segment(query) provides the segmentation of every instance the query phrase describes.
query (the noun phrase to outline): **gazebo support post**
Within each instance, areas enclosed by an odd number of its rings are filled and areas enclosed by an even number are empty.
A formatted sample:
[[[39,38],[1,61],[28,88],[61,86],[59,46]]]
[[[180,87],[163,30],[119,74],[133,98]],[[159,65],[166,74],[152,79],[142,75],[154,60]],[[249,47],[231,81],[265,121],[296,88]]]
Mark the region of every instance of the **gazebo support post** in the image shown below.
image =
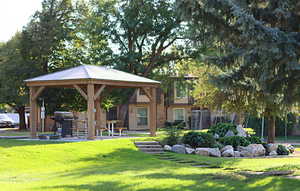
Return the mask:
[[[156,124],[157,118],[157,111],[156,94],[156,88],[150,88],[150,92],[149,93],[151,94],[150,103],[150,136],[156,136],[156,130],[157,122]]]
[[[95,100],[96,116],[95,115],[96,125],[96,129],[99,130],[100,130],[101,126],[101,101],[100,101],[101,99],[99,98]]]
[[[87,107],[88,126],[88,136],[87,138],[92,140],[95,139],[95,112],[94,95],[94,84],[88,84],[87,87],[87,105],[88,109]]]
[[[44,86],[39,87],[35,87],[34,86],[30,87],[30,130],[31,138],[36,138],[37,136],[37,127],[39,123],[38,122],[38,110],[37,99],[38,97],[45,88]]]

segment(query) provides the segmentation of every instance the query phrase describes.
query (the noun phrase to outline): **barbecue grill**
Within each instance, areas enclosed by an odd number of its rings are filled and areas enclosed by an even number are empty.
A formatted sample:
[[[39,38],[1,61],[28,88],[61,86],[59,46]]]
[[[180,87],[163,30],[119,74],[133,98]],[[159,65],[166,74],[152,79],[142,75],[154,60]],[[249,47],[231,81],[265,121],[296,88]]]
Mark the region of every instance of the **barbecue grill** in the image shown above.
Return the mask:
[[[53,113],[55,114],[54,115],[53,120],[55,121],[54,130],[58,134],[61,129],[61,136],[64,137],[70,137],[72,136],[72,132],[73,122],[75,120],[74,116],[72,112],[57,111]]]

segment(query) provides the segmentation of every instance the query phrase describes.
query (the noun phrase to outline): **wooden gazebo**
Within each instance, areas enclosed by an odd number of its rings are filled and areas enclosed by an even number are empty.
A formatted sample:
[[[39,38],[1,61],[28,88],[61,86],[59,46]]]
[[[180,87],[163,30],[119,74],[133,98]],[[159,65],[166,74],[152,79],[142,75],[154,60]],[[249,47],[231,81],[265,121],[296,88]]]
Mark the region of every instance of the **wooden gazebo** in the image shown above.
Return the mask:
[[[36,138],[38,122],[37,118],[38,114],[37,103],[37,99],[43,90],[48,87],[75,88],[87,101],[87,113],[88,139],[95,139],[95,125],[100,123],[100,97],[102,92],[108,87],[115,88],[141,88],[144,90],[150,101],[150,109],[149,118],[150,132],[151,136],[156,136],[156,88],[160,86],[160,82],[149,79],[128,73],[105,67],[90,65],[81,65],[73,68],[25,80],[26,84],[30,89],[30,129],[32,138]]]

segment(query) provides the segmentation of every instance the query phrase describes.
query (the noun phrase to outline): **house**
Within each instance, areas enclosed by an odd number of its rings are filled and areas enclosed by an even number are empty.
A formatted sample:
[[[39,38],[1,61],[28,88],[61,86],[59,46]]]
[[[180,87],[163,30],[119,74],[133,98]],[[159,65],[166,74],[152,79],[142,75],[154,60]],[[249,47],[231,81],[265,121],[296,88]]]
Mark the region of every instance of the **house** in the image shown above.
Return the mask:
[[[160,88],[158,88],[156,93],[157,105],[157,128],[164,127],[166,122],[172,122],[183,121],[186,123],[186,127],[190,125],[191,112],[193,107],[194,101],[192,95],[193,83],[196,77],[188,75],[182,77],[172,77],[169,83],[164,85],[167,87],[165,92]],[[128,111],[128,126],[129,130],[145,130],[149,129],[149,125],[148,121],[149,117],[149,99],[146,95],[146,92],[142,89],[137,89],[134,95],[129,102]]]

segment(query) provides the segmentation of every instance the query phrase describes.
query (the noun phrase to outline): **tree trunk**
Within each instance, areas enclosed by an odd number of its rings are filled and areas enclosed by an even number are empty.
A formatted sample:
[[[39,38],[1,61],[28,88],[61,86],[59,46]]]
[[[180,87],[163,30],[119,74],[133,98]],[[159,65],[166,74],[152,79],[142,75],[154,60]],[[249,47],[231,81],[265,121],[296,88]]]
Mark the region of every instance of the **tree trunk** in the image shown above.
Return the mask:
[[[275,141],[275,122],[276,118],[275,116],[271,116],[269,117],[268,130],[268,143],[274,143]]]
[[[18,107],[17,111],[19,115],[19,130],[26,130],[25,114],[25,106],[20,106],[22,107]]]

